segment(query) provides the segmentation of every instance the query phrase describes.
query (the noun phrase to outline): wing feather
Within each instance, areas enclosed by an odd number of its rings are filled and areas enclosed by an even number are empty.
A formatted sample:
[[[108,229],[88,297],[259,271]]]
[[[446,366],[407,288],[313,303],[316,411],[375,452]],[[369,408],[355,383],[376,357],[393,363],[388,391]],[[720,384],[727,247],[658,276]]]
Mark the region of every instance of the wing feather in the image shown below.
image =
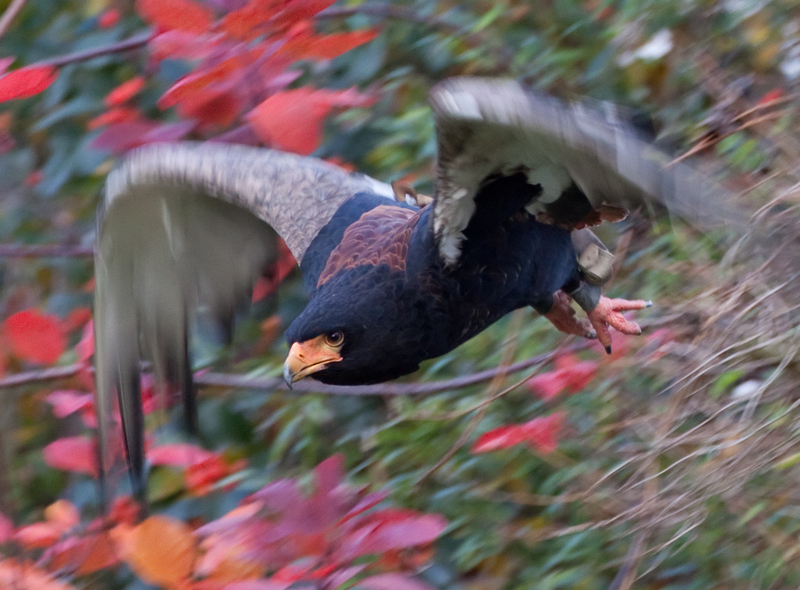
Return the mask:
[[[457,261],[462,233],[474,210],[473,199],[487,177],[525,170],[531,183],[541,185],[542,193],[528,209],[535,213],[542,211],[574,183],[594,208],[606,203],[625,207],[665,205],[672,212],[704,225],[722,221],[726,192],[684,163],[670,164],[671,158],[648,142],[631,126],[615,117],[612,109],[604,111],[579,103],[567,103],[530,91],[515,81],[473,78],[453,78],[440,83],[431,93],[439,149],[434,210],[434,231],[443,257],[450,263]]]

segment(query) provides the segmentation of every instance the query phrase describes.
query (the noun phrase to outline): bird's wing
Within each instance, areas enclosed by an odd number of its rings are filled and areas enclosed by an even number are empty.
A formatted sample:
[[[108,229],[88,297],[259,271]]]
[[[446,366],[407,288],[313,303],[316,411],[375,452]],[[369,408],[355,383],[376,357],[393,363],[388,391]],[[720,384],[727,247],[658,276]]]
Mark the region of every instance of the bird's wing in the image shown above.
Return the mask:
[[[190,427],[194,424],[194,402],[187,348],[187,324],[198,306],[204,306],[218,318],[231,318],[234,310],[248,299],[253,283],[276,256],[276,236],[282,237],[298,262],[311,242],[342,203],[360,191],[392,195],[391,188],[365,176],[352,175],[319,160],[269,150],[223,144],[157,144],[131,152],[109,175],[99,213],[95,261],[96,265],[95,319],[97,404],[103,473],[113,466],[114,456],[109,440],[113,420],[114,390],[118,395],[127,450],[137,494],[143,493],[144,451],[142,433],[143,423],[139,374],[141,357],[151,360],[159,386],[169,394],[182,394]]]
[[[474,198],[487,178],[524,171],[530,184],[542,186],[541,195],[527,208],[531,213],[547,215],[554,223],[573,222],[570,215],[585,213],[606,204],[622,207],[665,205],[670,211],[702,224],[720,221],[720,203],[724,206],[725,192],[684,163],[670,164],[671,158],[653,146],[630,125],[620,120],[610,106],[604,110],[578,103],[567,103],[534,92],[511,80],[471,78],[451,78],[437,85],[430,96],[435,118],[439,153],[436,177],[433,227],[441,255],[451,265],[458,260],[463,233],[475,209]]]

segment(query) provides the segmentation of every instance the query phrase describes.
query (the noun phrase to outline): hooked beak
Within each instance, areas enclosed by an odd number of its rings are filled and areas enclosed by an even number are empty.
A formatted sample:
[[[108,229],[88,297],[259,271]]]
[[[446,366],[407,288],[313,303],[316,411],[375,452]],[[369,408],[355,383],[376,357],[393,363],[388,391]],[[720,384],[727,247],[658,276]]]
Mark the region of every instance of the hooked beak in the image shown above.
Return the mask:
[[[323,335],[303,342],[295,342],[292,346],[284,364],[283,377],[287,385],[291,390],[293,383],[325,368],[331,363],[341,361],[343,357],[339,356],[339,348],[335,348],[327,344]]]

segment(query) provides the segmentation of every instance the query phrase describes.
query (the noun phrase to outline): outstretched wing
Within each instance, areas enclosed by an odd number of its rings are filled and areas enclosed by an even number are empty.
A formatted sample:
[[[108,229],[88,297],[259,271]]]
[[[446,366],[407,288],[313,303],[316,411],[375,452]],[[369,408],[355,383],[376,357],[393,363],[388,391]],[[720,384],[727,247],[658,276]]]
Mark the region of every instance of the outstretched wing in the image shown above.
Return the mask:
[[[99,215],[96,251],[95,321],[97,402],[101,469],[105,474],[115,461],[109,444],[115,389],[118,395],[126,446],[136,494],[142,495],[144,462],[142,402],[139,375],[141,358],[150,359],[159,386],[169,394],[182,394],[189,427],[194,427],[194,402],[190,363],[187,357],[187,325],[195,309],[202,304],[219,318],[230,318],[237,307],[247,301],[253,283],[277,256],[277,236],[283,238],[298,262],[320,229],[328,222],[341,204],[360,191],[391,193],[391,188],[365,176],[350,174],[317,159],[231,144],[158,144],[136,150],[109,174]]]
[[[527,207],[530,212],[559,225],[573,227],[605,204],[626,208],[640,206],[666,205],[669,210],[697,222],[708,223],[721,220],[719,205],[724,205],[724,192],[684,163],[670,164],[671,158],[653,146],[632,127],[616,118],[613,109],[603,111],[578,103],[567,103],[530,91],[515,81],[473,78],[453,78],[438,84],[433,90],[430,98],[434,112],[439,150],[434,208],[434,232],[442,256],[450,265],[457,262],[464,231],[475,209],[474,199],[486,179],[522,172],[527,175],[529,184],[541,186],[540,195]]]

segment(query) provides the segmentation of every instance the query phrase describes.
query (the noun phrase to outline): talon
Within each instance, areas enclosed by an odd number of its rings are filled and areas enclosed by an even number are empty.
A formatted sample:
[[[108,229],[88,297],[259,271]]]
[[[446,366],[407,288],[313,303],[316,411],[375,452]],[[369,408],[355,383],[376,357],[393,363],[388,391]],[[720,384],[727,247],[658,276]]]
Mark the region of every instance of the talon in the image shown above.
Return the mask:
[[[594,339],[598,337],[597,332],[590,323],[584,320],[579,320],[570,304],[571,299],[567,294],[562,291],[557,291],[553,296],[553,305],[548,313],[544,315],[559,331],[584,337],[588,339]]]
[[[602,296],[596,307],[586,315],[597,333],[597,337],[607,353],[611,355],[611,336],[609,328],[613,328],[622,333],[630,335],[641,335],[641,329],[638,324],[626,319],[620,312],[639,310],[651,306],[651,302],[639,300],[610,299]]]

